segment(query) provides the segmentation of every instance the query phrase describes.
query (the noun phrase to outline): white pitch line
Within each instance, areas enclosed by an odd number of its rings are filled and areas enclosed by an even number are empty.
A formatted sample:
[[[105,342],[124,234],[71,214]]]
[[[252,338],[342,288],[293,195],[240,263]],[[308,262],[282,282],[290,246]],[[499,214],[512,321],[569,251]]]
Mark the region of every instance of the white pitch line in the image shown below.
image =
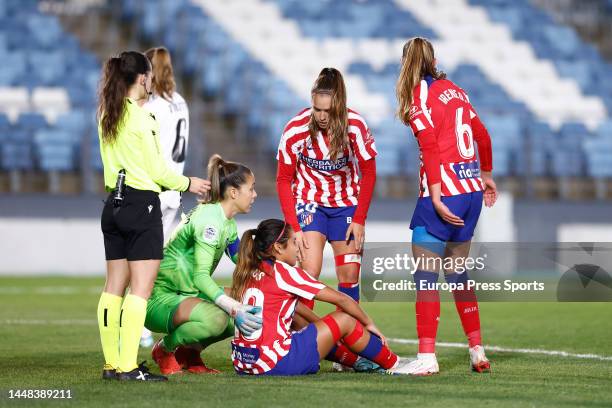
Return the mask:
[[[555,350],[516,348],[518,349],[504,347],[487,345],[485,350],[490,351],[525,354],[536,354],[571,358],[590,359],[604,361],[612,361],[612,356],[603,356],[595,354],[581,354]],[[95,325],[97,322],[93,319],[66,319],[54,320],[32,319],[7,319],[1,322],[5,325],[55,325],[59,326],[78,325]],[[436,342],[436,346],[450,348],[466,348],[469,346],[465,343],[445,342]],[[388,341],[392,343],[418,345],[418,339],[387,338]]]
[[[488,351],[492,351],[525,354],[536,354],[553,356],[575,358],[600,360],[601,361],[612,361],[612,356],[603,356],[595,354],[584,354],[572,353],[564,351],[539,349],[535,349],[517,348],[518,349],[496,346],[486,345],[485,348]],[[469,346],[464,343],[442,342],[436,342],[436,346],[451,348],[466,348]],[[401,344],[411,344],[418,345],[418,339],[386,338],[390,342]]]

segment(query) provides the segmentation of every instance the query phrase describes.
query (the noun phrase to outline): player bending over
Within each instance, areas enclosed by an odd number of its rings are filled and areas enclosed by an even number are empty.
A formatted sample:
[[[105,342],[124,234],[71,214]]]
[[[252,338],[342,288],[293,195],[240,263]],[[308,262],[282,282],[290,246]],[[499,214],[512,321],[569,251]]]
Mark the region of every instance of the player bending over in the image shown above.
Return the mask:
[[[437,70],[433,47],[428,40],[416,37],[404,44],[400,75],[397,85],[398,115],[404,124],[410,126],[418,141],[421,153],[420,184],[420,193],[410,226],[413,231],[412,246],[413,256],[422,256],[435,260],[440,257],[456,259],[468,257],[472,237],[482,208],[483,198],[486,206],[491,207],[497,199],[497,189],[492,177],[492,154],[489,134],[477,115],[465,91],[447,79],[444,73]],[[414,279],[417,286],[416,319],[419,342],[417,359],[410,364],[406,371],[414,375],[428,375],[439,372],[435,351],[435,342],[440,312],[439,294],[437,290],[418,290],[419,287],[432,287],[437,282],[440,270],[431,266],[430,270],[422,269],[414,272]],[[453,291],[457,311],[469,343],[469,352],[472,369],[479,372],[487,371],[491,368],[482,346],[478,305],[474,289]],[[467,273],[457,270],[444,270],[446,281],[450,283],[467,283]],[[476,157],[474,139],[477,143],[480,165]],[[430,265],[440,265],[440,262],[426,262]]]
[[[333,68],[323,68],[311,89],[312,107],[304,110],[289,121],[285,128],[279,144],[277,157],[278,163],[277,182],[280,204],[286,221],[295,232],[300,252],[301,265],[317,279],[321,271],[324,247],[327,241],[331,244],[334,253],[338,280],[338,290],[359,301],[359,280],[362,248],[365,237],[365,223],[376,180],[376,149],[373,137],[363,117],[347,107],[345,84],[341,72]],[[312,309],[314,303],[306,303]]]
[[[320,360],[327,358],[334,359],[334,349],[340,340],[353,352],[376,363],[392,374],[403,374],[406,362],[390,351],[385,339],[372,320],[352,298],[328,287],[314,278],[301,268],[292,266],[297,263],[299,251],[296,236],[289,224],[277,219],[268,219],[260,223],[256,229],[247,230],[242,237],[237,265],[233,277],[231,296],[242,301],[246,305],[258,306],[262,309],[263,327],[250,333],[236,332],[232,344],[232,358],[235,370],[240,374],[265,375],[304,375],[318,372]],[[290,331],[298,299],[310,300],[315,299],[336,305],[340,309],[296,332]]]
[[[184,369],[194,373],[219,373],[207,367],[200,357],[200,351],[209,345],[233,335],[234,327],[232,316],[238,328],[248,334],[261,326],[261,320],[253,312],[253,308],[243,305],[226,295],[223,290],[211,277],[224,251],[235,263],[239,244],[234,216],[249,212],[256,197],[254,176],[250,169],[240,163],[226,162],[218,155],[213,155],[208,164],[208,175],[211,182],[211,190],[207,201],[198,205],[181,221],[164,249],[164,257],[147,306],[145,326],[153,332],[168,333],[153,346],[152,355],[164,375],[179,373]]]

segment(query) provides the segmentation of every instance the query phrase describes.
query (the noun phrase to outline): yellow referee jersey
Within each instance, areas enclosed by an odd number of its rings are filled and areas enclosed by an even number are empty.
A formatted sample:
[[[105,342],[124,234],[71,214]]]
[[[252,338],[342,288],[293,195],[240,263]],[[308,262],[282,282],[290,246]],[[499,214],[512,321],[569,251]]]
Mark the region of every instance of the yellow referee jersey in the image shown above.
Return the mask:
[[[113,144],[103,142],[101,124],[98,124],[98,131],[101,155],[104,168],[104,176],[105,188],[109,191],[114,189],[119,170],[125,169],[126,173],[125,184],[135,189],[161,192],[162,188],[177,191],[187,191],[189,184],[189,179],[172,171],[167,165],[162,155],[159,140],[159,124],[153,115],[138,105],[134,100],[126,97],[124,116],[118,127],[118,136]]]

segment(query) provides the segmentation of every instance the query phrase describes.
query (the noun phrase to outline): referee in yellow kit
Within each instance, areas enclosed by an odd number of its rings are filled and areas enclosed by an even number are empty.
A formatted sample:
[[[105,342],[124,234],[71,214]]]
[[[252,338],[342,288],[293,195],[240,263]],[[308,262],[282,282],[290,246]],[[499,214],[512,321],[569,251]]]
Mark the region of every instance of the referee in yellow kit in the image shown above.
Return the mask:
[[[111,192],[106,201],[101,218],[107,265],[106,283],[98,305],[98,321],[105,363],[102,375],[104,379],[147,381],[167,381],[166,377],[150,373],[146,366],[136,364],[140,337],[144,324],[147,303],[163,256],[163,235],[162,216],[158,194],[164,189],[204,194],[210,189],[210,183],[200,178],[178,175],[168,168],[162,154],[158,140],[159,126],[154,116],[141,107],[147,99],[151,91],[152,71],[150,61],[143,53],[130,51],[109,59],[105,64],[99,98],[98,112],[100,147],[104,170],[104,180],[106,189]],[[130,292],[124,297],[127,286]]]

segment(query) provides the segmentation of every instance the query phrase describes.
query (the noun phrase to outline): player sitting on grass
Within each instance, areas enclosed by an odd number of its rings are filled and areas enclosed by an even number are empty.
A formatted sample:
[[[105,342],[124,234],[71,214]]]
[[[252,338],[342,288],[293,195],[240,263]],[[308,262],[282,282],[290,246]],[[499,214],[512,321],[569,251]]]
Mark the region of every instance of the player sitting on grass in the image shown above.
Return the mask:
[[[205,365],[200,356],[201,350],[211,344],[234,335],[234,322],[237,327],[247,335],[261,327],[261,319],[255,315],[252,307],[243,305],[227,296],[211,276],[224,252],[235,262],[239,243],[234,215],[248,213],[257,195],[254,188],[255,178],[250,169],[239,163],[226,162],[217,154],[209,160],[208,173],[211,183],[211,192],[206,202],[198,205],[180,223],[164,250],[164,258],[147,307],[146,327],[153,332],[168,333],[153,347],[152,357],[165,375],[180,373],[183,367],[192,373],[219,373]]]
[[[232,358],[235,370],[240,374],[289,375],[312,374],[318,372],[320,360],[327,358],[333,359],[334,349],[340,340],[353,352],[376,363],[392,374],[404,374],[403,369],[406,363],[390,350],[385,339],[372,320],[353,299],[321,283],[299,267],[294,267],[298,258],[298,248],[295,234],[289,224],[277,219],[270,219],[261,222],[256,229],[247,230],[242,237],[237,266],[233,276],[231,297],[242,300],[243,304],[262,307],[263,327],[249,334],[237,332],[232,342]],[[336,305],[340,310],[332,313],[296,332],[290,331],[296,306],[301,298],[308,300],[316,299]]]

